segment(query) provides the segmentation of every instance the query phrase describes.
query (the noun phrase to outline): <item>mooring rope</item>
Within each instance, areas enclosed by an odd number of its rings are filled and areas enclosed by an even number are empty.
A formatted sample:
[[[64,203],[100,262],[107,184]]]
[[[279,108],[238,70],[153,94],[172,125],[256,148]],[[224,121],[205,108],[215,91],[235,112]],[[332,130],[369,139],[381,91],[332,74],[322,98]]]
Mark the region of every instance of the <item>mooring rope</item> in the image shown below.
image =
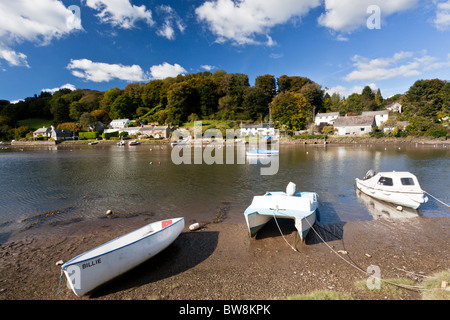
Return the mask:
[[[60,280],[59,283],[57,293],[55,299],[59,298],[58,297],[58,296],[60,289],[61,284],[63,276],[63,270],[61,270]]]
[[[280,233],[282,236],[284,240],[294,251],[298,252],[298,250],[288,242],[283,233],[278,223],[278,221],[275,214],[275,212],[274,210],[273,215],[274,219],[280,232]],[[279,214],[279,209],[277,204],[275,211],[276,209],[277,214]]]
[[[447,204],[437,198],[426,191],[423,192],[427,194],[439,202],[448,207],[450,207],[450,205]]]
[[[383,279],[375,276],[364,270],[355,264],[350,262],[347,260],[337,252],[327,243],[325,241],[315,229],[307,219],[305,219],[308,223],[310,227],[324,244],[334,253],[345,262],[351,266],[375,279],[376,279],[395,286],[406,289],[411,290],[419,291],[424,289],[418,286],[405,285],[401,284],[397,284]]]

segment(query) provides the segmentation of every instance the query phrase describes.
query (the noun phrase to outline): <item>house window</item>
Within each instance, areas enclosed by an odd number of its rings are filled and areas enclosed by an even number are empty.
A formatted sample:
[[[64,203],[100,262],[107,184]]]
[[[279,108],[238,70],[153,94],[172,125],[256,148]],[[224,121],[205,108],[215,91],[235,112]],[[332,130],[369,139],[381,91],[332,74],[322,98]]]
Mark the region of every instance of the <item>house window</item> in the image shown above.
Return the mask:
[[[365,128],[361,128],[361,131],[365,131]]]
[[[392,178],[385,177],[381,177],[378,182],[378,185],[391,186],[393,186],[393,182]]]
[[[403,185],[414,185],[414,182],[412,178],[402,178],[400,179],[402,184]]]

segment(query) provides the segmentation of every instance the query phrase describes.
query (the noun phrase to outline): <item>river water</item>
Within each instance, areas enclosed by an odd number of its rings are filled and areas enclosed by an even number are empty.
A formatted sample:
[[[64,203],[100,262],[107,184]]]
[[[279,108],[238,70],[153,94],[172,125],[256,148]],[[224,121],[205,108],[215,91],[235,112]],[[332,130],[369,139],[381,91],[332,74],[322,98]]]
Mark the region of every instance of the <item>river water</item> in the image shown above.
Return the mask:
[[[93,146],[60,146],[41,148],[3,148],[0,152],[0,236],[23,230],[33,220],[33,227],[54,221],[61,221],[97,219],[109,210],[118,215],[135,215],[148,214],[163,218],[183,216],[189,221],[210,221],[220,212],[227,212],[227,221],[244,222],[243,212],[250,204],[254,195],[260,195],[268,191],[285,191],[287,184],[291,181],[295,183],[298,191],[313,191],[319,193],[320,224],[374,219],[378,215],[389,214],[389,208],[376,209],[385,205],[356,192],[354,182],[357,177],[362,178],[369,169],[377,171],[409,171],[417,176],[422,188],[446,203],[450,203],[450,149],[446,147],[425,146],[335,145],[280,145],[279,168],[276,175],[261,175],[262,163],[228,164],[174,164],[171,157],[172,149],[169,145],[154,145],[142,144],[138,146],[97,145]],[[447,215],[449,209],[431,198],[428,203],[421,206],[417,214],[430,217]]]

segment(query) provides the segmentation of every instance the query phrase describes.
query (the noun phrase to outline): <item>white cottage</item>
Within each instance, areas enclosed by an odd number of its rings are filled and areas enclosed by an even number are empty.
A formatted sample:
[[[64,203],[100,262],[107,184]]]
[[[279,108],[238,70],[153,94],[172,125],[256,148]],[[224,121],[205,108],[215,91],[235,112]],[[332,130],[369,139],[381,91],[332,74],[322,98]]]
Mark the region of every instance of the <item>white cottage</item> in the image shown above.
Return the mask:
[[[132,122],[128,119],[114,119],[116,120],[112,120],[107,129],[104,130],[104,133],[109,133],[118,131],[121,132],[125,130],[122,130]]]
[[[372,115],[363,115],[361,116],[352,116],[340,117],[335,120],[334,124],[334,128],[337,129],[337,135],[342,136],[361,136],[368,133],[372,132],[375,127],[375,117]]]
[[[54,140],[57,141],[65,140],[69,138],[73,138],[73,134],[72,131],[65,129],[57,129],[56,130],[54,126],[48,127],[43,126],[45,127],[41,128],[40,128],[33,132],[33,137],[36,138],[41,136],[45,138],[49,138]]]
[[[388,120],[389,116],[389,110],[383,110],[381,111],[368,111],[362,112],[362,116],[375,116],[375,117],[376,127],[377,125],[380,129],[382,123]]]
[[[315,117],[315,125],[318,126],[322,123],[326,123],[328,125],[333,125],[334,121],[340,116],[338,111],[333,113],[318,113]]]
[[[241,124],[241,128],[240,130],[241,136],[251,136],[258,135],[271,136],[275,135],[275,131],[274,124],[268,123],[262,123],[258,124]]]

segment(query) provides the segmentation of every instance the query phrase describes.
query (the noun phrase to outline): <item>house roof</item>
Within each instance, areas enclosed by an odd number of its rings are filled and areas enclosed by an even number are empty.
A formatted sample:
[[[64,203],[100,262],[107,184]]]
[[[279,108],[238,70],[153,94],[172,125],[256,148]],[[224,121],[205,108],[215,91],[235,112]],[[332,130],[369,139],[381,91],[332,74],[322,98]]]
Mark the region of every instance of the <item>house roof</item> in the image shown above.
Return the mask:
[[[249,129],[256,128],[254,129],[263,128],[274,128],[274,124],[268,123],[261,123],[259,124],[242,124],[241,127],[243,129]]]
[[[318,113],[317,112],[316,117],[322,117],[337,116],[339,117],[339,112],[335,112],[331,113]]]
[[[389,114],[389,110],[382,110],[380,111],[366,111],[362,112],[362,115],[380,115]]]
[[[360,116],[354,116],[342,117],[338,117],[334,123],[334,127],[351,126],[372,126],[374,123],[374,119],[375,119],[373,115],[364,115]]]

